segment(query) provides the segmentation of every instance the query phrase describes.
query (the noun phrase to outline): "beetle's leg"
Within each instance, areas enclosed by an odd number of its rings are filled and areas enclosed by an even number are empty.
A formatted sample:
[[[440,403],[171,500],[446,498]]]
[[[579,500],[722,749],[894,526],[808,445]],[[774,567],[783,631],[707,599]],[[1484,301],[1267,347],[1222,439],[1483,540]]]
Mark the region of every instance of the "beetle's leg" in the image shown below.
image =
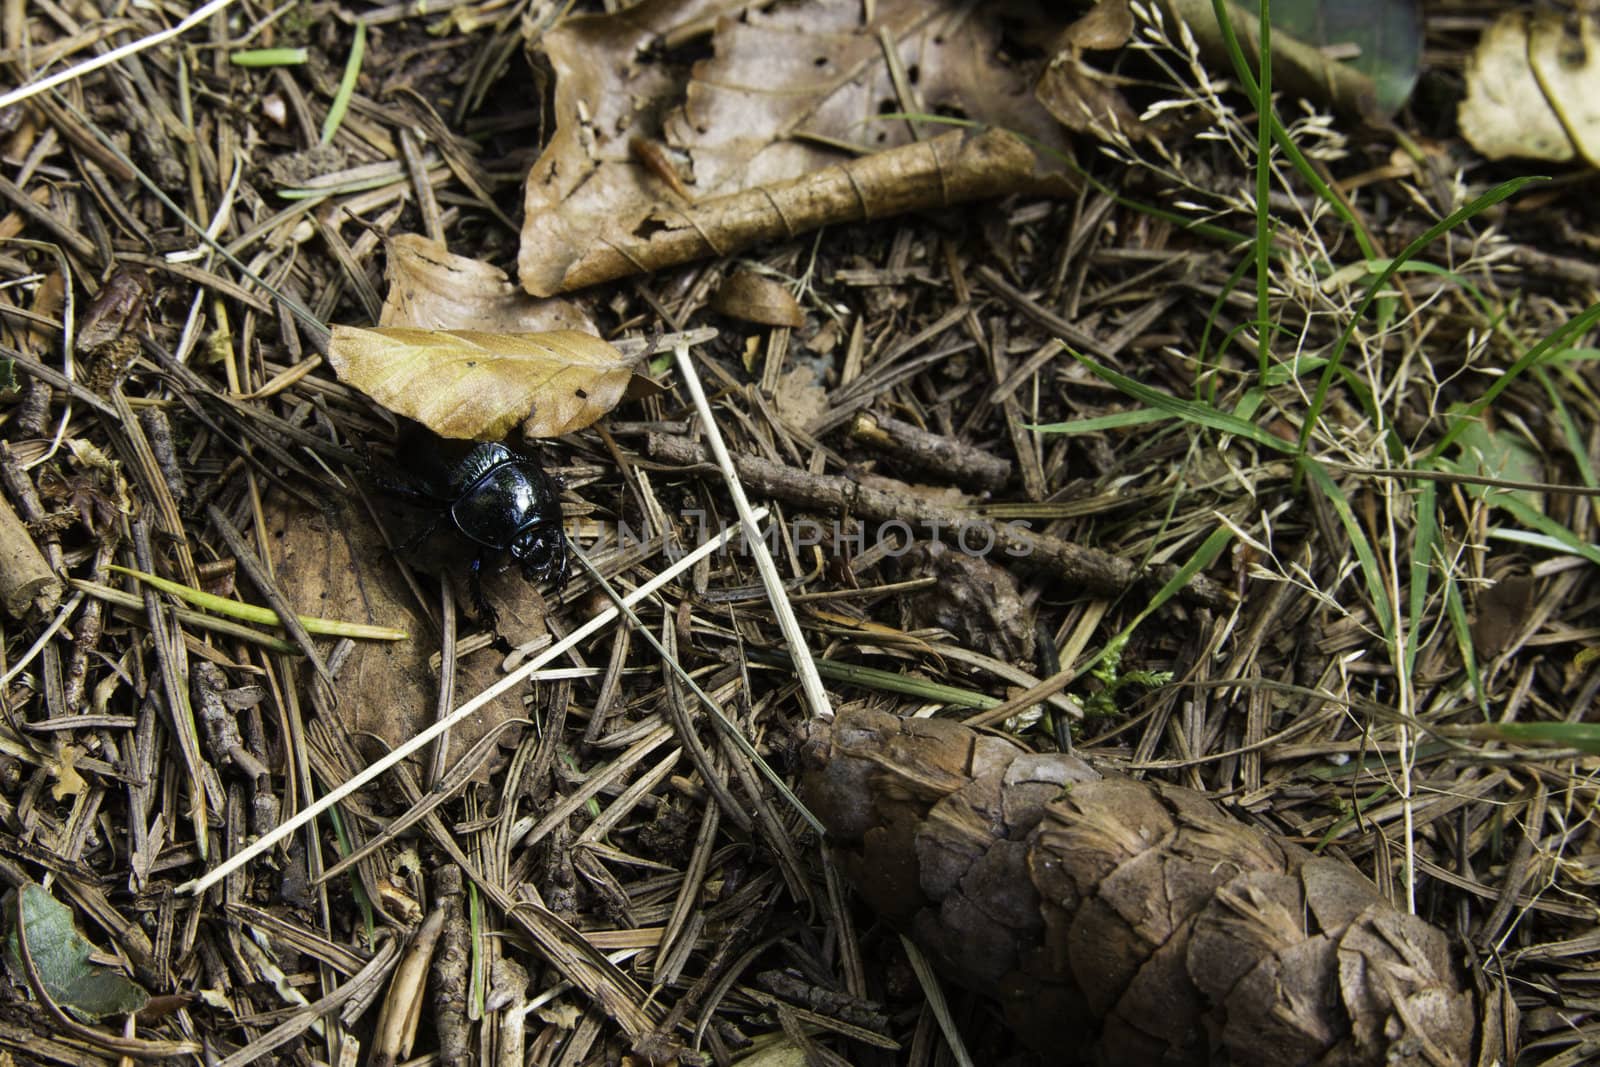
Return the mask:
[[[476,623],[492,633],[497,629],[497,614],[486,598],[483,588],[482,575],[483,553],[474,556],[470,566],[468,588]]]
[[[556,545],[552,579],[555,590],[558,594],[562,591],[569,577],[569,562],[567,538],[562,527],[558,524],[555,530]]]
[[[377,487],[388,494],[410,500],[434,503],[441,499],[424,484],[399,472],[373,467],[370,472],[372,478]]]

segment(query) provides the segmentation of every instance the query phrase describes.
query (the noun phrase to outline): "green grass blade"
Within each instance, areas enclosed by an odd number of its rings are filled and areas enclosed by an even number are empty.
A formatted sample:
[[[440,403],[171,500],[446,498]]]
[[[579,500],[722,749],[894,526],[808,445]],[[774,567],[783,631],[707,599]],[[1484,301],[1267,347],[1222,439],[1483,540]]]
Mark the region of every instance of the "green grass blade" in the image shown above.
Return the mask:
[[[1068,348],[1069,353],[1099,377],[1141,403],[1189,422],[1226,434],[1241,437],[1278,452],[1289,453],[1294,451],[1294,444],[1279,438],[1253,423],[1199,402],[1182,399],[1152,388],[1100,364],[1089,357]]]
[[[1069,435],[1101,432],[1106,430],[1119,429],[1165,421],[1174,417],[1171,413],[1157,410],[1141,409],[1092,418],[1055,423],[1034,425],[1025,424],[1026,429],[1035,432]]]
[[[1469,495],[1506,510],[1524,527],[1539,531],[1567,550],[1596,564],[1600,564],[1600,546],[1583,540],[1571,530],[1538,511],[1516,493],[1488,486],[1465,485],[1464,489]]]
[[[331,142],[343,120],[354,92],[364,57],[366,33],[365,22],[357,21],[350,53],[339,85],[324,122],[321,134],[322,143],[326,144]]]
[[[308,51],[304,48],[270,48],[267,49],[246,50],[230,53],[229,61],[232,65],[249,68],[256,68],[301,65],[307,61]]]
[[[1222,358],[1229,344],[1243,324],[1227,331],[1215,354],[1213,367],[1209,351],[1210,338],[1214,325],[1221,314],[1227,300],[1256,258],[1248,256],[1241,259],[1222,286],[1206,316],[1197,350],[1196,361],[1197,367],[1195,397],[1197,401],[1214,401],[1218,390],[1217,379],[1221,369]]]
[[[281,626],[281,620],[274,610],[215,595],[141,571],[110,564],[109,570],[131,576],[155,588],[173,595],[197,607],[225,616],[260,625]],[[405,640],[409,635],[404,631],[390,627],[344,622],[308,616],[296,616],[308,633],[372,640]]]
[[[1425,479],[1415,502],[1416,523],[1411,545],[1410,577],[1408,589],[1407,639],[1405,653],[1405,677],[1410,679],[1415,677],[1415,664],[1434,559],[1438,555],[1437,496],[1437,482]]]
[[[1561,428],[1563,441],[1584,485],[1593,488],[1597,487],[1596,474],[1584,442],[1584,436],[1572,414],[1561,389],[1557,387],[1549,372],[1539,365],[1531,369],[1534,377],[1544,391],[1557,423]],[[1571,373],[1563,369],[1562,374]]]
[[[1480,709],[1487,718],[1488,712],[1487,698],[1481,683],[1481,676],[1471,633],[1471,625],[1460,590],[1459,584],[1447,569],[1445,573],[1444,596],[1445,608],[1471,690],[1476,697]]]
[[[1566,747],[1575,748],[1590,754],[1600,754],[1600,724],[1579,722],[1507,722],[1485,724],[1473,727],[1463,733],[1471,738],[1508,741],[1519,744]]]
[[[1446,452],[1465,429],[1468,422],[1480,416],[1511,383],[1529,368],[1543,364],[1547,358],[1566,353],[1570,342],[1584,335],[1600,321],[1600,303],[1595,303],[1522,355],[1500,376],[1493,381],[1481,396],[1462,411],[1462,416],[1441,438],[1429,454],[1435,460]]]
[[[1260,0],[1258,29],[1259,55],[1257,104],[1258,128],[1257,155],[1255,160],[1256,268],[1258,373],[1263,377],[1272,364],[1271,341],[1273,336],[1270,294],[1271,282],[1271,262],[1270,253],[1273,225],[1269,200],[1272,180],[1271,159],[1274,125],[1277,121],[1272,103],[1271,26],[1269,0]],[[1226,0],[1213,0],[1220,21],[1226,18]]]
[[[1346,531],[1356,555],[1381,631],[1392,647],[1395,634],[1394,606],[1390,601],[1376,553],[1356,518],[1343,492],[1320,463],[1308,456],[1301,459],[1301,467],[1310,481],[1330,502]]]

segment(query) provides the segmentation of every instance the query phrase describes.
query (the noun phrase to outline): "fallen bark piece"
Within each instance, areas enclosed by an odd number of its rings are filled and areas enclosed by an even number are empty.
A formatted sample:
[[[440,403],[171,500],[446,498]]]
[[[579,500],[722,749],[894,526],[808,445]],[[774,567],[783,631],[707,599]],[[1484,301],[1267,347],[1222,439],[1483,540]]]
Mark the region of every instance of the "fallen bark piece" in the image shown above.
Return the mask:
[[[1480,1065],[1510,1062],[1503,996],[1479,996],[1462,981],[1441,930],[1393,907],[1355,869],[1235,820],[1203,795],[1178,787],[1103,774],[1069,754],[1032,754],[1013,742],[943,720],[903,719],[883,712],[847,709],[832,723],[812,726],[802,796],[828,829],[846,873],[880,915],[915,938],[950,978],[999,998],[1021,1037],[1067,1063],[1197,1065]]]
[[[9,614],[21,619],[36,603],[42,613],[52,612],[62,596],[62,584],[40,552],[27,527],[4,498],[0,498],[0,599]]]

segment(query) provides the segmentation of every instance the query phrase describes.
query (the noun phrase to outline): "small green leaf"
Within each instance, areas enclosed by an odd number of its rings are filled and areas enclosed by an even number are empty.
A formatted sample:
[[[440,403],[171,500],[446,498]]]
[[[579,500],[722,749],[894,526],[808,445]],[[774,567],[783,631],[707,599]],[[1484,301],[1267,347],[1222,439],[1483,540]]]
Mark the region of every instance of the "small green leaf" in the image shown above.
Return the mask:
[[[1545,476],[1544,465],[1537,451],[1521,436],[1508,430],[1490,428],[1483,419],[1470,419],[1457,435],[1459,458],[1440,464],[1453,472],[1516,482],[1534,483],[1543,481]],[[1534,511],[1543,512],[1542,494],[1525,490],[1499,489],[1495,494],[1496,498],[1515,494],[1520,501]]]
[[[47,992],[59,1005],[89,1022],[107,1016],[133,1013],[143,1009],[150,997],[141,986],[120,974],[89,964],[92,945],[75,930],[71,910],[38,885],[29,884],[22,889],[23,920],[31,957]],[[15,919],[15,896],[8,909],[7,961],[17,975],[23,973]]]

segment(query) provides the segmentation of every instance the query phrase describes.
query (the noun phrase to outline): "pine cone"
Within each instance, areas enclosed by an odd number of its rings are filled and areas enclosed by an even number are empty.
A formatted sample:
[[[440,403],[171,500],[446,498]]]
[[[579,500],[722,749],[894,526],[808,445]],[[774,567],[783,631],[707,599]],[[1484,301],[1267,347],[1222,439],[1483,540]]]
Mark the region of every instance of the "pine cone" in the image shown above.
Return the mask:
[[[1486,1065],[1507,1062],[1509,997],[1488,995],[1484,1012],[1453,966],[1443,932],[1392,907],[1356,869],[1234,820],[1199,792],[1102,774],[1071,755],[1030,753],[1010,741],[944,721],[847,710],[808,745],[804,798],[828,828],[847,874],[871,906],[919,943],[946,975],[968,987],[998,996],[1020,1036],[1066,1063],[1196,1065]]]

